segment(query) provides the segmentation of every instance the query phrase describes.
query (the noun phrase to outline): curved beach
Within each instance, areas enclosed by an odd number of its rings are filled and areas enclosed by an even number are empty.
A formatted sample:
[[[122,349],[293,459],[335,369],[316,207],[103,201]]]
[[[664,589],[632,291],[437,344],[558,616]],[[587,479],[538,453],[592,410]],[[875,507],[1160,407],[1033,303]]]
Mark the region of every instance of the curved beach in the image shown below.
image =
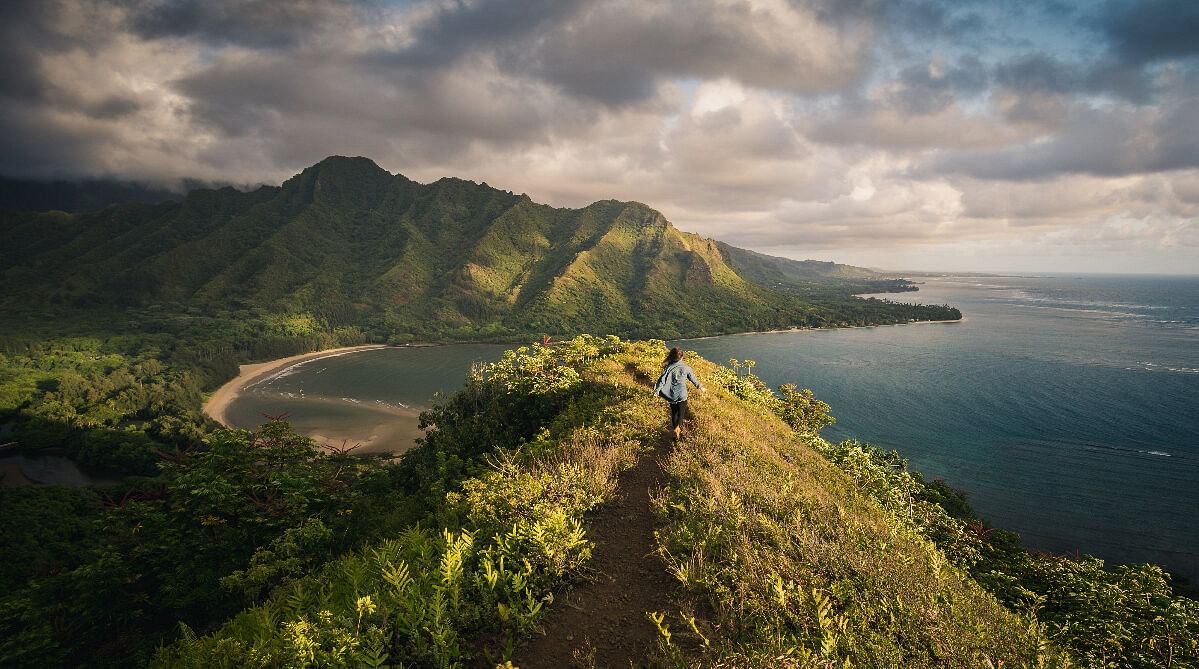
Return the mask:
[[[266,362],[243,365],[239,367],[239,375],[216,390],[203,406],[203,412],[224,426],[235,427],[228,422],[226,411],[231,402],[237,398],[243,389],[289,367],[294,364],[331,356],[372,349],[387,348],[385,344],[374,344],[344,347],[297,355]]]
[[[363,413],[352,421],[329,421],[316,417],[307,410],[300,410],[288,419],[296,431],[311,438],[323,446],[336,449],[349,448],[359,454],[382,453],[400,454],[408,450],[425,434],[418,424],[423,407],[369,403],[360,407]],[[384,343],[328,349],[255,364],[241,365],[238,376],[216,390],[203,405],[203,412],[224,426],[236,428],[249,428],[261,422],[247,423],[246,412],[231,408],[238,399],[258,390],[255,386],[268,385],[275,377],[288,374],[295,366],[314,361],[365,351],[392,348]],[[306,406],[315,410],[318,416],[321,412],[321,406],[351,401],[346,398],[311,396],[303,400]],[[410,344],[402,347],[423,347],[429,344]]]

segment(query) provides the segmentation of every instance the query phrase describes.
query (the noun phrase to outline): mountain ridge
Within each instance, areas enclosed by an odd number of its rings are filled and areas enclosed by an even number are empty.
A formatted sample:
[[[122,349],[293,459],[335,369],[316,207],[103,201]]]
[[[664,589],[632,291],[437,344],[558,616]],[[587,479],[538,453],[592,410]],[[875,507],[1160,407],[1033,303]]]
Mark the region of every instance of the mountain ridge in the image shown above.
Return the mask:
[[[1,259],[8,267],[3,282],[14,300],[72,306],[145,306],[171,304],[317,315],[331,327],[353,324],[396,336],[491,337],[531,333],[614,332],[670,337],[798,326],[821,326],[954,318],[947,310],[871,305],[872,315],[848,301],[853,290],[880,292],[897,288],[869,270],[765,256],[676,229],[660,212],[642,203],[602,200],[574,210],[535,203],[529,196],[450,176],[424,185],[399,174],[391,174],[367,158],[331,156],[281,183],[244,192],[231,188],[192,191],[178,203],[113,205],[93,214],[29,213],[5,216],[0,226]]]

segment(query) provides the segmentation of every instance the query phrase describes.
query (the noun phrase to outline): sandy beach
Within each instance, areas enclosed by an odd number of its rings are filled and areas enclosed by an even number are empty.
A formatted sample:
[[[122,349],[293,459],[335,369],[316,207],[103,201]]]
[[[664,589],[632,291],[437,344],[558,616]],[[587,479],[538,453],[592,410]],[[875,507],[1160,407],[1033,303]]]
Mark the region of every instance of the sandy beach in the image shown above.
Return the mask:
[[[329,356],[364,350],[387,348],[382,344],[344,347],[297,355],[271,361],[240,366],[238,376],[216,390],[203,406],[203,411],[219,423],[232,428],[226,417],[226,409],[245,387],[297,363]]]
[[[420,409],[415,408],[385,407],[371,406],[372,416],[350,430],[339,430],[330,426],[305,428],[293,421],[297,431],[330,448],[352,447],[354,453],[401,453],[413,447],[415,440],[424,435],[419,426]],[[271,361],[240,366],[239,375],[216,390],[203,405],[203,412],[226,427],[239,427],[231,423],[227,414],[228,407],[247,388],[299,363],[361,351],[388,348],[383,344],[372,344],[337,348],[287,357]],[[312,402],[321,402],[319,398],[311,398]]]

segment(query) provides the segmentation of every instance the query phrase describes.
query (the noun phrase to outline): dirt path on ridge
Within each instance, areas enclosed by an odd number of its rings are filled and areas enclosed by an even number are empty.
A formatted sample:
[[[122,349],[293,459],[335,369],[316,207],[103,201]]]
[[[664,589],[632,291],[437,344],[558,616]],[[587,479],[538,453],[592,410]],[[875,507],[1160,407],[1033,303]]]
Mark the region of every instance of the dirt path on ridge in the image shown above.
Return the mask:
[[[656,630],[646,616],[647,611],[668,611],[676,583],[657,554],[654,533],[656,518],[651,507],[650,491],[661,486],[664,475],[659,463],[669,453],[669,442],[664,437],[653,451],[642,455],[637,464],[620,476],[615,499],[601,508],[591,520],[588,533],[595,544],[592,560],[593,578],[577,585],[556,599],[544,623],[544,635],[535,635],[517,649],[512,663],[523,669],[561,669],[593,666],[599,669],[624,669],[648,666],[657,649]]]

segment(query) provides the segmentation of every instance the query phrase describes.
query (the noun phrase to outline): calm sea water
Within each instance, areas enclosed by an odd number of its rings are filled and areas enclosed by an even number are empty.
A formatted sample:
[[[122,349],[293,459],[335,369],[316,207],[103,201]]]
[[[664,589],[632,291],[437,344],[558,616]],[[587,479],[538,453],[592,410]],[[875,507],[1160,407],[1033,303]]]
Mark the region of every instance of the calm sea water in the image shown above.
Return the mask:
[[[1056,276],[1052,277],[947,277],[927,280],[918,293],[887,298],[958,305],[967,316],[961,323],[740,335],[685,341],[684,345],[715,361],[751,358],[758,362],[755,372],[771,384],[796,382],[830,403],[839,422],[823,432],[831,440],[855,438],[900,451],[915,468],[965,490],[980,513],[994,524],[1020,532],[1030,545],[1050,551],[1093,553],[1114,562],[1153,561],[1199,581],[1199,277]],[[257,386],[229,407],[235,424],[257,423],[261,411],[289,410],[302,428],[325,434],[364,431],[405,418],[403,407],[423,407],[436,390],[451,391],[461,384],[472,361],[496,359],[503,346],[448,346],[428,348],[376,350],[309,362]]]
[[[338,444],[343,438],[352,443],[369,439],[373,434],[381,443],[372,444],[372,450],[401,450],[411,446],[416,435],[419,411],[428,407],[435,394],[455,391],[461,387],[472,364],[495,360],[509,346],[482,344],[374,349],[346,354],[334,354],[294,364],[244,389],[227,408],[226,417],[233,425],[250,428],[265,422],[265,417],[285,414],[296,429],[306,434],[323,436]]]
[[[900,451],[915,468],[965,490],[979,513],[996,525],[1020,532],[1030,545],[1049,551],[1091,553],[1115,562],[1148,561],[1160,563],[1199,581],[1199,277],[1056,276],[1037,278],[929,278],[918,293],[898,299],[958,305],[966,316],[961,323],[733,336],[687,342],[688,347],[717,362],[733,357],[756,359],[758,375],[772,384],[796,382],[830,403],[839,422],[822,433],[830,440],[855,438]]]

